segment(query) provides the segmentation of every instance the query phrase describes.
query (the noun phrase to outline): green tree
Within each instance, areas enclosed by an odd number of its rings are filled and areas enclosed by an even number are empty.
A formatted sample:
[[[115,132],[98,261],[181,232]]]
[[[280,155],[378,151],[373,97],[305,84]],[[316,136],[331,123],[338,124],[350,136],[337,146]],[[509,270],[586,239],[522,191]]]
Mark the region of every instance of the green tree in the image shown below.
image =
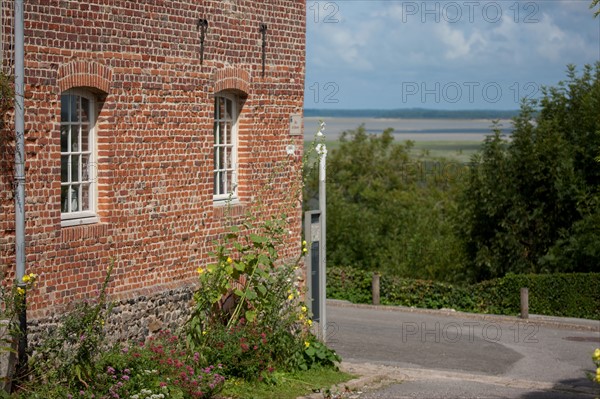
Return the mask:
[[[600,0],[593,0],[591,4],[590,5],[590,9],[594,9],[596,7],[600,6]],[[594,17],[598,17],[600,14],[600,7],[599,9],[594,11]]]
[[[451,280],[456,279],[456,265],[462,263],[463,252],[455,230],[456,203],[454,199],[462,165],[445,168],[443,162],[425,162],[411,154],[412,142],[400,144],[394,142],[391,128],[378,135],[368,135],[363,125],[354,130],[345,132],[340,141],[340,147],[332,152],[328,158],[327,173],[327,205],[328,261],[330,265],[352,266],[370,270],[378,270],[408,277]]]
[[[593,222],[599,218],[597,210],[600,169],[595,159],[600,150],[600,117],[597,111],[600,106],[600,62],[596,67],[586,66],[578,77],[574,66],[568,66],[567,81],[559,83],[556,87],[544,88],[540,102],[526,102],[522,106],[520,115],[514,118],[514,129],[510,141],[503,138],[497,126],[493,135],[486,140],[480,153],[474,158],[467,186],[461,200],[465,213],[462,230],[469,259],[468,271],[472,280],[481,280],[502,276],[509,272],[517,273],[567,271],[593,271],[600,260],[600,236]],[[581,249],[586,255],[577,255]]]

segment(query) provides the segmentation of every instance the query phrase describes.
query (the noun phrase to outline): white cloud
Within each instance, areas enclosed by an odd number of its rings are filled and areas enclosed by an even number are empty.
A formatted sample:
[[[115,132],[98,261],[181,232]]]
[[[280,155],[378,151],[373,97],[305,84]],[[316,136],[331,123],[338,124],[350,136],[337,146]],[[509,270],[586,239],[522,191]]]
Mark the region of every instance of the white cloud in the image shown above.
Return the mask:
[[[486,45],[487,41],[479,31],[474,31],[465,38],[465,32],[458,29],[452,29],[448,23],[440,23],[435,25],[435,29],[434,30],[438,39],[445,45],[444,58],[451,60],[473,56],[472,52],[478,48]]]
[[[452,22],[442,16],[437,23],[435,16],[428,14],[425,19],[406,7],[408,3],[421,6],[422,2],[356,0],[339,3],[338,24],[329,24],[308,22],[307,73],[312,81],[337,80],[341,89],[363,85],[364,95],[352,97],[352,101],[369,101],[370,106],[397,82],[414,81],[442,82],[453,81],[506,81],[506,93],[513,82],[522,83],[554,84],[564,78],[565,65],[570,62],[579,65],[600,60],[598,20],[593,18],[586,0],[564,0],[537,2],[517,2],[520,8],[517,15],[514,2],[495,2],[503,7],[501,20],[491,21],[495,14],[491,8],[486,19],[481,15],[482,6],[475,10],[472,21],[464,8],[461,20]],[[532,3],[539,8],[530,8]],[[372,86],[371,93],[366,91]]]

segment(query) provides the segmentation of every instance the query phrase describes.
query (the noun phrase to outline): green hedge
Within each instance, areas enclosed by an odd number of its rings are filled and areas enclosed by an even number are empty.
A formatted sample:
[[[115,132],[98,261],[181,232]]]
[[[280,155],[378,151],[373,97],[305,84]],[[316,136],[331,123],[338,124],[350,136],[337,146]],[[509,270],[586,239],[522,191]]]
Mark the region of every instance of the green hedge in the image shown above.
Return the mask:
[[[504,277],[468,286],[460,286],[425,280],[415,280],[382,275],[380,281],[382,304],[438,309],[443,308],[451,308],[459,311],[511,315],[517,315],[520,310],[520,287],[529,287],[529,311],[533,314],[586,318],[600,320],[600,273],[578,273],[564,274],[536,274],[521,275],[509,274]],[[327,292],[328,298],[347,300],[356,303],[370,303],[372,272],[350,268],[333,267],[328,269]]]

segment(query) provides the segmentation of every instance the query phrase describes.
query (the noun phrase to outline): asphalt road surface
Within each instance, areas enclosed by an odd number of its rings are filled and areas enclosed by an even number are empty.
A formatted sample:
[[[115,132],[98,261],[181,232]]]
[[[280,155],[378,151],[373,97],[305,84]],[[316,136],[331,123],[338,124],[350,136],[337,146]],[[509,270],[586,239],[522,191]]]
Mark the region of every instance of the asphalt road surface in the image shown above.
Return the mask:
[[[356,307],[330,303],[327,308],[327,341],[342,357],[351,371],[384,374],[388,377],[388,383],[377,389],[360,393],[360,399],[441,398],[470,398],[583,399],[600,397],[599,385],[587,380],[585,373],[595,371],[591,356],[595,348],[600,347],[600,321],[595,332],[596,322],[571,327],[567,326],[557,327],[547,322],[537,322],[532,319],[527,323],[517,318],[489,317],[441,312],[424,314],[395,308]]]

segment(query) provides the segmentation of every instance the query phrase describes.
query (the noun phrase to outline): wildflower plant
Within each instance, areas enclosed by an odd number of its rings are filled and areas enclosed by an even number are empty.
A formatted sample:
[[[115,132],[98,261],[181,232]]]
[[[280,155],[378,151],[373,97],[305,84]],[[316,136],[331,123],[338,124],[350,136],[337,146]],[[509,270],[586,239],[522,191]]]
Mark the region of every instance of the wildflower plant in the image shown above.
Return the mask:
[[[113,306],[107,302],[106,291],[114,265],[112,262],[108,269],[98,297],[94,300],[86,301],[75,304],[74,309],[64,316],[58,328],[51,330],[30,359],[31,373],[29,380],[23,388],[26,390],[38,384],[62,384],[76,390],[85,390],[94,378],[95,364],[97,356],[101,351],[105,336],[104,323]],[[24,282],[28,284],[35,280],[35,276],[30,275],[24,277]]]
[[[194,305],[185,329],[188,346],[193,350],[201,353],[207,363],[215,362],[219,359],[228,375],[247,379],[267,377],[275,368],[291,370],[306,369],[318,364],[330,365],[329,359],[339,359],[335,353],[322,344],[332,356],[316,357],[316,350],[320,345],[310,330],[312,322],[306,306],[301,302],[302,292],[303,270],[300,266],[307,251],[305,240],[301,243],[295,256],[281,259],[280,253],[289,243],[289,214],[300,213],[303,184],[303,175],[319,158],[313,154],[318,140],[322,142],[322,136],[315,139],[311,148],[304,156],[304,170],[292,159],[282,160],[273,170],[273,175],[263,186],[243,221],[231,226],[221,241],[214,241],[215,249],[212,254],[214,262],[205,267],[198,267],[199,288],[194,295]],[[279,205],[278,211],[271,212],[273,216],[260,220],[255,217],[267,206],[265,199],[277,175],[291,171],[292,175],[288,195],[277,204],[270,204],[270,209]],[[303,359],[307,349],[309,354],[309,361]]]
[[[19,336],[20,332],[18,322],[18,317],[25,305],[23,297],[27,291],[33,288],[36,284],[38,276],[34,273],[24,275],[21,281],[15,280],[9,288],[0,284],[0,302],[3,306],[0,309],[0,320],[3,320],[4,328],[0,329],[0,351],[5,352],[13,352],[12,346],[15,339]]]
[[[589,373],[588,374],[588,378],[593,381],[599,384],[600,384],[600,348],[596,348],[592,355],[592,361],[593,361],[596,368],[595,374]]]
[[[290,264],[279,262],[277,247],[285,228],[281,221],[286,218],[268,220],[258,230],[251,222],[232,227],[225,244],[218,246],[214,255],[218,262],[199,270],[200,289],[194,294],[195,306],[186,327],[187,340],[190,347],[204,355],[209,363],[224,358],[225,371],[231,375],[247,379],[258,377],[284,363],[299,347],[294,344],[309,337],[310,320],[306,307],[298,299],[301,293],[299,285],[301,278],[298,274],[302,253]]]
[[[103,357],[99,363],[100,372],[97,377],[96,392],[103,392],[106,398],[173,398],[184,399],[209,398],[214,396],[222,389],[225,379],[220,373],[220,365],[203,366],[198,353],[191,354],[186,349],[185,341],[176,334],[166,331],[162,331],[157,335],[149,338],[146,343],[114,347],[110,354]]]

